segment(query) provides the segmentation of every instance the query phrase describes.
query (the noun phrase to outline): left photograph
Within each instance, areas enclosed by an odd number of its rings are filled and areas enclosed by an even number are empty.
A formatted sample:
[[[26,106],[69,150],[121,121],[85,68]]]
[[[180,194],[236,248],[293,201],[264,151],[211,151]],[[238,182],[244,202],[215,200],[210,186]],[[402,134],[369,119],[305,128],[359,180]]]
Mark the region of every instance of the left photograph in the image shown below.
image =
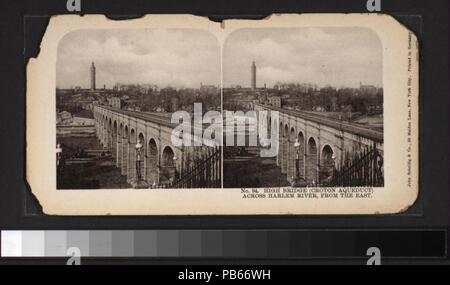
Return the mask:
[[[205,143],[206,135],[211,124],[199,122],[198,118],[210,118],[207,122],[212,122],[211,117],[220,115],[221,109],[220,82],[220,47],[215,35],[202,30],[188,29],[118,29],[100,30],[78,30],[70,32],[61,39],[58,46],[56,70],[56,143],[57,189],[92,189],[221,188],[221,157],[220,138],[209,135],[209,141]]]

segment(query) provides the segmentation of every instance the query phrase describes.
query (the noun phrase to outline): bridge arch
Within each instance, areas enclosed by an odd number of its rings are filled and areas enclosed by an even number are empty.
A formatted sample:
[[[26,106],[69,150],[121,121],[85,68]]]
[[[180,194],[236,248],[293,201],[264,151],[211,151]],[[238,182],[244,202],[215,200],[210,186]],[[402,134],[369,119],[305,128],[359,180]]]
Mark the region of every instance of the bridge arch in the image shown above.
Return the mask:
[[[277,158],[277,166],[281,166],[282,165],[283,155],[283,150],[282,146],[283,146],[282,142],[283,134],[283,127],[284,125],[282,121],[280,120],[278,127],[278,140],[279,146]]]
[[[136,157],[136,169],[139,165],[140,173],[140,178],[145,180],[146,174],[146,151],[147,147],[145,142],[146,142],[144,134],[141,132],[138,133],[135,149],[136,153],[135,155]],[[141,150],[139,154],[138,155],[137,148],[136,148],[138,143],[142,146]],[[138,177],[138,173],[136,173],[136,177]]]
[[[169,184],[173,182],[176,178],[176,164],[175,160],[177,159],[174,150],[168,145],[163,148],[163,150],[161,154],[161,166],[160,179],[162,183]]]
[[[117,138],[118,130],[117,121],[114,120],[112,124],[111,137],[111,150],[112,158],[113,156],[116,160],[116,165],[117,163]]]
[[[122,145],[121,143],[122,151],[122,155],[121,174],[123,175],[127,175],[127,171],[129,163],[128,160],[128,151],[129,129],[127,125],[122,125],[123,130],[122,133]]]
[[[322,147],[321,154],[321,164],[324,164],[322,165],[333,163],[334,165],[335,152],[334,152],[332,147],[328,144],[326,144]]]
[[[146,150],[146,178],[147,182],[151,185],[155,185],[159,184],[159,171],[158,167],[159,163],[159,157],[158,146],[156,141],[154,138],[150,138],[146,144],[147,145]]]
[[[292,127],[290,131],[290,139],[291,141],[295,141],[296,137],[296,132],[294,127]]]
[[[323,155],[326,154],[327,154],[327,155],[331,153],[332,156],[334,156],[336,155],[335,148],[334,146],[328,143],[326,143],[322,145],[321,152],[321,158],[323,158]]]
[[[149,157],[152,157],[156,155],[156,160],[157,162],[159,158],[158,151],[158,145],[155,139],[154,138],[150,138],[148,142],[147,153]]]
[[[128,139],[129,133],[129,128],[126,124],[124,130],[123,136],[124,135],[123,137],[127,139]]]
[[[136,175],[136,149],[137,137],[136,132],[134,128],[130,128],[130,133],[128,143],[128,161],[127,182],[130,183],[135,179]]]
[[[305,137],[302,131],[299,131],[297,135],[297,138],[301,146],[301,150],[302,148],[303,145],[303,151],[304,149],[305,141]]]
[[[146,142],[144,134],[142,132],[138,132],[140,133],[138,134],[136,143],[138,143],[139,142],[142,146],[142,154],[145,154],[146,152],[147,146],[145,142]]]
[[[288,180],[291,180],[295,178],[296,174],[296,150],[294,145],[295,143],[296,135],[295,128],[291,127],[286,140],[287,146],[287,156],[286,162],[287,172],[287,176]]]
[[[120,168],[122,167],[123,159],[123,124],[119,121],[116,123],[118,124],[117,131],[117,153],[116,166]]]
[[[122,139],[122,150],[123,154],[122,171],[122,175],[126,175],[128,174],[129,156],[128,150],[129,138],[129,127],[126,125],[125,124]]]
[[[136,132],[134,128],[131,128],[130,131],[129,142],[131,143],[135,143],[136,141]]]
[[[332,179],[335,167],[335,158],[336,160],[335,153],[332,148],[329,144],[325,144],[322,149],[320,157],[320,179],[321,183],[325,183],[331,180]]]
[[[103,146],[107,148],[108,150],[108,127],[109,129],[108,119],[105,114],[105,116],[103,122]]]
[[[282,127],[281,134],[282,132],[282,136],[279,141],[280,143],[281,159],[280,163],[281,167],[281,172],[283,173],[287,173],[288,167],[289,157],[288,159],[289,147],[289,127],[287,123],[283,123],[285,124],[280,127]]]
[[[307,144],[306,161],[306,181],[308,185],[316,185],[318,182],[318,173],[317,169],[318,165],[318,149],[316,141],[314,137],[310,137],[308,140]]]
[[[109,127],[108,120],[105,116],[105,119],[103,121],[103,129],[102,127],[103,134],[102,143],[104,148],[109,151],[108,138]]]
[[[114,131],[117,136],[118,126],[116,119],[115,121],[114,119],[112,126],[113,124],[113,133]]]
[[[139,132],[138,136],[137,140],[138,138],[138,140],[143,146],[145,149],[145,137],[143,133],[141,132]]]
[[[303,179],[305,179],[305,159],[306,155],[305,144],[305,137],[302,131],[299,131],[297,134],[296,138],[299,144],[298,151],[297,160],[298,158],[298,163],[297,168],[298,166],[297,172],[298,176]]]

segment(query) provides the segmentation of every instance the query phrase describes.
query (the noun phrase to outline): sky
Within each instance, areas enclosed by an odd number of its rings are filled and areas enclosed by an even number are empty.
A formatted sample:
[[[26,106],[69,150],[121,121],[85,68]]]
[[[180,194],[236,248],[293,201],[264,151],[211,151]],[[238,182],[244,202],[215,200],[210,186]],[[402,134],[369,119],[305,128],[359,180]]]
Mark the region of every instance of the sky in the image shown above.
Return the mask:
[[[90,65],[94,60],[96,68],[96,86],[101,89],[105,83],[108,88],[112,88],[115,83],[130,84],[155,84],[161,87],[199,87],[200,83],[216,85],[220,85],[220,51],[219,44],[215,36],[205,31],[189,29],[166,29],[114,30],[80,30],[69,33],[59,42],[56,74],[57,88],[71,88],[77,86],[84,88],[90,88]],[[297,28],[269,29],[265,28],[241,29],[231,33],[225,41],[223,49],[223,82],[225,87],[239,85],[250,88],[250,69],[252,60],[256,60],[257,72],[257,88],[266,85],[271,88],[276,82],[291,83],[313,83],[321,87],[330,85],[336,87],[359,87],[359,82],[382,87],[382,47],[378,36],[368,29],[347,27],[349,28]]]
[[[225,42],[223,50],[223,83],[225,87],[240,85],[244,87],[250,87],[251,75],[250,71],[252,60],[255,60],[257,68],[257,87],[263,87],[265,82],[271,88],[276,82],[291,83],[307,83],[316,84],[320,87],[331,86],[339,88],[348,87],[358,88],[361,81],[365,85],[374,85],[382,88],[382,48],[380,40],[374,32],[363,28],[344,27],[342,28],[294,28],[272,29],[252,28],[238,30],[229,35]]]
[[[72,32],[64,36],[59,43],[56,72],[56,83],[58,88],[72,88],[76,86],[83,88],[90,88],[90,71],[91,61],[95,62],[96,70],[96,88],[103,88],[104,83],[107,88],[112,88],[115,83],[128,84],[155,84],[161,87],[171,86],[176,88],[187,87],[199,87],[201,82],[218,86],[220,82],[220,51],[219,44],[215,36],[205,31],[188,29],[168,29],[114,30],[80,30]]]

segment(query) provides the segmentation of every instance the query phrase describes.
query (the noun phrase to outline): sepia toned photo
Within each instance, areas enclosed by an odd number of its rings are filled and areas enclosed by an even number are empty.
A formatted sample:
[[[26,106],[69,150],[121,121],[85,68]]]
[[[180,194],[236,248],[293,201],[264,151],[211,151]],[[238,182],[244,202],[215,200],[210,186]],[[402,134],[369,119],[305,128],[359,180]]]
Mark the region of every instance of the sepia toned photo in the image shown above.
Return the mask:
[[[174,111],[185,111],[193,118],[194,102],[202,105],[202,115],[210,111],[220,112],[221,101],[220,92],[220,59],[218,42],[214,36],[207,32],[187,29],[147,29],[143,30],[80,30],[69,33],[59,43],[56,69],[57,189],[178,188],[221,188],[220,163],[221,154],[219,146],[175,146],[170,137],[176,125],[172,118]]]
[[[391,16],[380,14],[280,14],[257,20],[225,20],[219,23],[204,17],[189,15],[148,15],[134,20],[111,20],[102,15],[61,15],[52,17],[42,40],[40,54],[27,63],[27,180],[34,195],[47,215],[375,215],[404,213],[415,203],[419,191],[418,112],[419,84],[419,45],[415,35]]]
[[[305,187],[367,186],[380,187],[384,185],[383,172],[383,118],[382,47],[379,37],[368,28],[336,28],[264,29],[244,29],[236,31],[227,38],[224,47],[224,109],[236,122],[244,125],[245,132],[239,133],[235,127],[234,136],[245,135],[245,144],[237,146],[226,146],[224,150],[224,187],[230,188],[253,187],[284,187],[288,186]],[[262,157],[257,121],[259,111],[267,111],[267,132],[264,136],[270,138],[271,126],[277,127],[278,135],[278,153],[274,156]],[[272,125],[271,112],[279,112],[278,120]]]

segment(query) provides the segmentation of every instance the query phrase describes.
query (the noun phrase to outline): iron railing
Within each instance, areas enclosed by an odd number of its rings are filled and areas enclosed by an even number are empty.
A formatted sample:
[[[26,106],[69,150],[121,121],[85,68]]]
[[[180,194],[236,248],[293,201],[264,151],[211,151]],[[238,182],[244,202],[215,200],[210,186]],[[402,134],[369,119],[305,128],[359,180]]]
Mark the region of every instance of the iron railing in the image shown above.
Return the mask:
[[[365,186],[380,187],[384,186],[383,161],[383,156],[376,147],[376,143],[360,153],[355,154],[353,157],[345,159],[340,169],[334,169],[333,176],[328,185],[336,187],[343,186],[345,187],[352,186],[356,187],[361,186]]]
[[[199,160],[190,165],[185,165],[181,171],[181,175],[172,183],[165,185],[165,188],[174,188],[172,189],[181,188],[221,188],[221,153],[220,148],[216,147],[213,151],[209,156],[206,155]]]

